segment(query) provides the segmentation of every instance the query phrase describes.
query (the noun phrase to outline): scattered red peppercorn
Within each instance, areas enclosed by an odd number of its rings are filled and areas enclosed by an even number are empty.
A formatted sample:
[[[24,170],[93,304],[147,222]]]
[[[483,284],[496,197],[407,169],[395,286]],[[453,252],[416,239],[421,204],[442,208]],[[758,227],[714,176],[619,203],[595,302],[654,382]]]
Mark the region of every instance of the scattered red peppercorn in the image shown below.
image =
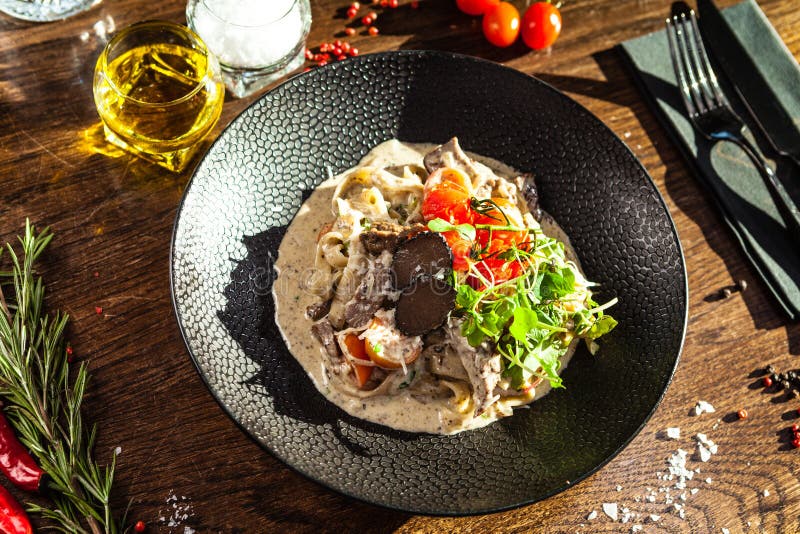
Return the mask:
[[[762,379],[762,383],[764,387],[771,387],[773,384],[771,377],[767,376]]]
[[[144,522],[140,520],[141,521],[137,521],[134,527],[135,531],[140,533],[145,531],[146,527],[145,523]]]
[[[99,272],[97,271],[96,270],[93,274],[94,277],[97,278],[99,277]]]
[[[800,425],[796,424],[793,424],[790,428],[793,433],[797,433],[800,432]]]
[[[380,4],[381,6],[381,7],[385,8],[389,6],[389,1],[387,0],[381,0]]]
[[[379,31],[377,27],[373,26],[371,26],[368,31],[369,35],[372,36],[377,36],[379,33]]]
[[[357,13],[357,9],[355,9],[351,6],[346,12],[346,14],[347,18],[351,19],[356,17]]]
[[[328,64],[327,60],[323,60],[318,62],[318,66],[321,67],[322,67]]]
[[[306,48],[305,53],[305,58],[308,60],[312,60],[314,55],[312,51],[310,49]]]
[[[344,42],[341,46],[342,53],[349,53],[351,47],[350,43]]]
[[[100,315],[101,314],[103,313],[103,308],[99,306],[96,306],[95,309],[96,314]]]
[[[352,47],[349,52],[349,55],[352,57],[358,56],[359,54],[359,49],[355,47]]]
[[[748,417],[748,413],[746,409],[742,409],[737,412],[737,415],[740,420],[747,419]]]
[[[389,0],[389,7],[394,9],[399,7],[399,1],[397,0]]]
[[[72,356],[73,354],[73,350],[71,346],[69,345],[67,345],[66,349],[66,353],[68,356]]]
[[[345,34],[349,36],[355,35],[356,31],[355,29],[351,27],[347,27],[346,29],[345,27]]]
[[[354,2],[349,6],[352,8],[357,10],[360,9],[361,6],[359,2]]]
[[[368,14],[373,20],[373,21],[377,19],[378,15],[376,12],[372,11],[371,10]]]
[[[303,70],[303,72],[309,72],[311,69],[311,67],[305,67]]]
[[[348,58],[347,57],[347,56],[343,54],[341,54],[336,56],[337,61],[341,61]]]
[[[370,15],[366,15],[361,19],[361,23],[366,26],[370,26],[374,21],[374,20]]]
[[[800,448],[800,438],[795,438],[791,443],[794,448]]]

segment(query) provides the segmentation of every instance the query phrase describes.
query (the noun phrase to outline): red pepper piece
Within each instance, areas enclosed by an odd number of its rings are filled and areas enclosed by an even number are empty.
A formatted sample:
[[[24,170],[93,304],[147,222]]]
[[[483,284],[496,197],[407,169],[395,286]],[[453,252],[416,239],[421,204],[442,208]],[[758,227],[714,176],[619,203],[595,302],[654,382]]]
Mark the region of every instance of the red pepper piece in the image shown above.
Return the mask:
[[[13,484],[22,490],[31,492],[38,491],[42,477],[44,473],[17,438],[3,413],[0,411],[0,469]]]
[[[4,534],[32,534],[33,531],[29,520],[21,505],[17,501],[11,493],[2,486],[0,486],[0,531]]]

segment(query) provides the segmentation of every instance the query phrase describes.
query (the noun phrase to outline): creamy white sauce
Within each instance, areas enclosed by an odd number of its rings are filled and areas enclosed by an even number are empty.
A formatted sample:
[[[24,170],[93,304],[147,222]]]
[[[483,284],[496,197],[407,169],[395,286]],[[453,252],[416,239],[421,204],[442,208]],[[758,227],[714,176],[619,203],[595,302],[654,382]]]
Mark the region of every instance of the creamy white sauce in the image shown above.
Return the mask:
[[[449,401],[424,402],[414,397],[410,387],[396,394],[363,398],[354,397],[346,392],[339,376],[328,373],[323,363],[328,357],[322,346],[310,331],[312,322],[305,314],[306,307],[319,301],[319,297],[304,287],[313,270],[314,248],[320,228],[335,218],[331,208],[331,202],[336,185],[344,174],[350,173],[351,169],[321,183],[301,207],[290,225],[280,246],[275,268],[278,274],[272,289],[276,307],[276,321],[289,350],[308,374],[317,389],[329,400],[351,415],[399,430],[440,434],[450,434],[487,425],[496,420],[491,417],[474,417],[457,412],[449,406]],[[359,162],[358,167],[368,166],[381,167],[402,164],[422,165],[423,156],[437,146],[432,144],[412,144],[391,140],[378,145]],[[578,262],[566,235],[550,216],[544,214],[541,224],[545,234],[564,242],[568,258]],[[498,176],[511,177],[518,175],[515,170],[497,161],[468,152],[470,157],[492,169]],[[561,359],[561,370],[566,367],[576,347],[577,338]],[[535,391],[535,399],[539,399],[551,389],[546,379]]]

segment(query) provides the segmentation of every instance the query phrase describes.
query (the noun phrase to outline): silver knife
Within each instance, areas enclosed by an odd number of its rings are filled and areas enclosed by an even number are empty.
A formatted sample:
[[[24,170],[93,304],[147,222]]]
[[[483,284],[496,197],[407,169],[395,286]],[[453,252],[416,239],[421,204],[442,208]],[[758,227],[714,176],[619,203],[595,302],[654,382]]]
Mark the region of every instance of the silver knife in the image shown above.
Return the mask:
[[[773,147],[778,153],[791,159],[800,167],[800,129],[779,102],[769,83],[760,72],[735,35],[712,0],[697,0],[700,17],[699,21],[701,32],[714,57],[737,92],[760,128]]]

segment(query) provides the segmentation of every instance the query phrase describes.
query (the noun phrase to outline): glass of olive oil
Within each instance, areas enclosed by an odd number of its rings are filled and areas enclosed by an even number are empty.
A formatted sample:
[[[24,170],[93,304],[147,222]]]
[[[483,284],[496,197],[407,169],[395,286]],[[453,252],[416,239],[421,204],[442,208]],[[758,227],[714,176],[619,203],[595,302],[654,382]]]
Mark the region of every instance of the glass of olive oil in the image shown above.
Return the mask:
[[[163,21],[148,21],[135,24],[123,30],[111,39],[96,64],[93,88],[96,107],[104,125],[105,136],[108,141],[136,155],[175,172],[183,171],[201,145],[200,141],[212,130],[220,115],[224,98],[224,88],[218,63],[199,37],[186,27]]]

